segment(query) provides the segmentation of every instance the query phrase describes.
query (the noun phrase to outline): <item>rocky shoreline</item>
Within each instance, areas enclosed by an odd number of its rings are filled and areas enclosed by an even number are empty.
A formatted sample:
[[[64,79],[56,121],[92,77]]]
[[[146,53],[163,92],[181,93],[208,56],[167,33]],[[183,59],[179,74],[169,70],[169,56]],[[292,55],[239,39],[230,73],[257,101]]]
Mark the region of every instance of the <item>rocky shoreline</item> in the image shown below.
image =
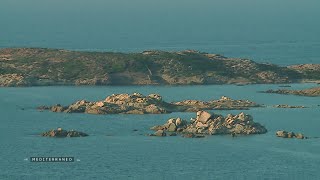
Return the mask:
[[[168,134],[169,136],[173,135],[180,134],[184,137],[197,138],[203,137],[207,135],[232,135],[233,137],[239,135],[264,134],[267,133],[267,129],[259,123],[254,122],[252,116],[244,113],[243,112],[237,115],[228,114],[226,117],[218,114],[211,114],[205,111],[198,111],[195,119],[192,119],[188,122],[179,118],[172,118],[167,121],[164,125],[159,125],[149,128],[152,130],[157,131],[150,136],[165,136]]]
[[[80,52],[57,49],[35,48],[9,48],[5,49],[0,49],[0,87],[25,86],[76,85],[74,86],[85,85],[174,85],[217,84],[236,84],[234,85],[293,83],[320,80],[320,64],[307,64],[283,67],[272,64],[258,63],[248,59],[238,58],[230,58],[215,54],[211,54],[194,50],[189,50],[173,52],[159,51],[155,50],[138,53],[93,52]]]
[[[196,112],[200,110],[246,110],[250,108],[259,107],[263,106],[247,100],[234,100],[230,98],[225,96],[221,97],[221,99],[208,101],[190,100],[168,103],[170,102],[165,102],[159,94],[150,94],[146,96],[137,92],[132,94],[115,94],[108,96],[105,100],[94,102],[90,102],[85,100],[81,100],[74,103],[68,106],[63,106],[59,104],[52,106],[42,106],[38,107],[38,111],[47,110],[54,112],[77,113],[100,114],[162,114],[174,112]]]

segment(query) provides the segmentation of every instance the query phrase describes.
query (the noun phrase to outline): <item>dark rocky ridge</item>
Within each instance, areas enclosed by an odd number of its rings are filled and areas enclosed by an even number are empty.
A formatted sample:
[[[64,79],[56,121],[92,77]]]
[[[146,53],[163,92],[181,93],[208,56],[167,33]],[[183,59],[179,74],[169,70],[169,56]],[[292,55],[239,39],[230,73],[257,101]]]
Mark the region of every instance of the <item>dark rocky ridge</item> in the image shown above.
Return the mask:
[[[164,84],[173,85],[204,84],[242,84],[265,83],[283,83],[302,82],[308,80],[320,80],[320,71],[319,64],[284,67],[271,64],[262,64],[246,59],[224,57],[220,55],[204,53],[190,50],[179,52],[149,51],[145,51],[141,53],[124,53],[102,52],[80,52],[54,49],[34,48],[13,48],[9,49],[0,49],[0,86],[33,86],[56,85],[160,85]]]
[[[209,102],[194,100],[188,100],[177,102],[170,103],[163,101],[162,97],[158,94],[151,94],[146,96],[137,92],[132,94],[115,94],[108,96],[105,100],[94,102],[90,102],[85,100],[81,100],[74,103],[68,106],[56,105],[50,107],[46,106],[41,106],[37,108],[40,110],[50,110],[53,112],[78,113],[99,114],[159,114],[175,112],[185,112],[187,111],[196,112],[200,110],[211,110],[215,109],[240,110],[247,109],[253,107],[261,107],[261,105],[255,103],[248,100],[234,100],[230,98],[224,96],[217,100],[207,101]]]
[[[320,96],[320,87],[313,87],[315,88],[311,88],[302,90],[294,90],[284,89],[272,90],[272,89],[265,91],[262,92],[266,93],[270,93],[283,94],[287,94],[303,96],[309,96],[311,97]]]

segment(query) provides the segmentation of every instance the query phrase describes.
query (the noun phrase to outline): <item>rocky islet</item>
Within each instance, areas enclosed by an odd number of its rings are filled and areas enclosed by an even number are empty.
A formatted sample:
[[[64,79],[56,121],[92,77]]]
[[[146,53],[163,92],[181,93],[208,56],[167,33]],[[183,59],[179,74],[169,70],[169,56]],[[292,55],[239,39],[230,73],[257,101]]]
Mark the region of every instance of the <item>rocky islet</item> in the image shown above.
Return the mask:
[[[216,114],[211,114],[205,111],[198,111],[196,119],[192,119],[188,122],[179,118],[172,118],[168,120],[165,124],[152,127],[149,129],[156,131],[153,135],[158,136],[166,136],[166,133],[172,133],[172,132],[180,134],[184,137],[202,137],[206,135],[226,135],[228,134],[233,136],[238,135],[262,134],[267,133],[267,129],[262,125],[260,123],[254,122],[252,116],[244,113],[243,112],[237,115],[228,114],[226,117]]]
[[[248,100],[235,100],[225,96],[222,97],[218,100],[205,101],[193,100],[188,100],[177,102],[170,103],[163,100],[161,95],[157,94],[150,94],[146,96],[140,93],[134,93],[132,94],[115,94],[108,96],[105,100],[93,102],[82,100],[76,102],[68,106],[63,106],[59,104],[52,106],[41,106],[37,108],[40,110],[49,110],[53,112],[77,113],[100,114],[162,114],[174,112],[196,112],[200,110],[212,110],[216,109],[223,110],[221,109],[232,110],[244,110],[255,107],[261,107],[263,106]]]
[[[278,137],[285,138],[291,138],[304,139],[308,139],[308,137],[305,137],[302,133],[298,133],[290,132],[282,130],[280,130],[276,132],[276,136]]]
[[[89,135],[87,134],[86,133],[74,130],[65,130],[61,128],[56,128],[58,129],[53,129],[43,133],[41,133],[41,136],[50,137],[62,138],[69,137],[85,137]]]

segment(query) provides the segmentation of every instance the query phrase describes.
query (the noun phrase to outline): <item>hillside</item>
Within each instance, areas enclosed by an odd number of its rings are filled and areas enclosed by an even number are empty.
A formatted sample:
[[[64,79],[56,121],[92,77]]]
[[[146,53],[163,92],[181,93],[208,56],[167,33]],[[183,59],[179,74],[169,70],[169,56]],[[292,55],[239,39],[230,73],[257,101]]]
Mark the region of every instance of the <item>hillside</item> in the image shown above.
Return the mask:
[[[152,51],[145,51],[141,53],[88,52],[83,52],[54,49],[34,48],[12,48],[8,49],[0,49],[0,86],[34,86],[57,85],[163,85],[161,84],[174,85],[203,84],[241,84],[264,83],[285,83],[298,82],[308,80],[319,80],[320,70],[310,68],[314,66],[317,67],[320,65],[281,67],[271,64],[261,64],[247,59],[229,58],[214,54],[209,54],[191,50],[176,52]]]

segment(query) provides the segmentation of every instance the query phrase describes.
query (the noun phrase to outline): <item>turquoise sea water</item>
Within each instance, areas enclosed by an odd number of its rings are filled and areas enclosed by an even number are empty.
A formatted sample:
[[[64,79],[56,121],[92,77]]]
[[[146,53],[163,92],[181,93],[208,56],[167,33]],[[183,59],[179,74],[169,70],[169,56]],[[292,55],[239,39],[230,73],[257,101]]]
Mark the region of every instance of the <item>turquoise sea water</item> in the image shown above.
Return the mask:
[[[208,86],[173,86],[89,87],[42,87],[20,88],[0,88],[0,143],[0,179],[147,179],[238,179],[242,180],[269,179],[320,179],[319,167],[320,159],[320,139],[299,140],[295,139],[284,139],[275,137],[275,131],[282,129],[297,132],[302,132],[306,135],[312,137],[320,136],[319,132],[320,98],[257,93],[256,91],[279,87],[275,85],[253,85],[245,86],[223,85],[212,85]],[[269,131],[267,134],[233,138],[229,136],[212,136],[200,139],[189,139],[178,136],[161,138],[145,136],[152,125],[163,124],[169,117],[181,117],[188,120],[196,115],[192,113],[177,113],[157,115],[98,115],[39,112],[34,108],[40,105],[68,104],[80,99],[95,100],[102,99],[111,94],[124,92],[158,93],[162,94],[166,101],[176,101],[184,99],[194,99],[205,100],[216,99],[223,95],[239,99],[247,99],[266,105],[266,108],[254,108],[244,112],[252,115],[256,121],[266,126]],[[40,137],[39,133],[58,127],[62,127],[66,129],[76,129],[87,133],[91,136],[81,138],[71,138],[59,139]],[[32,163],[23,159],[33,156],[73,156],[81,161],[71,163]],[[310,107],[305,109],[279,109],[270,107],[276,104],[304,105]],[[300,89],[315,86],[314,84],[294,84],[291,88]],[[225,115],[229,113],[237,113],[241,111],[211,111]]]
[[[303,133],[308,136],[315,137],[319,136],[320,118],[319,97],[304,97],[257,93],[257,91],[279,87],[275,85],[256,85],[244,86],[222,85],[200,86],[83,87],[42,87],[20,88],[0,88],[0,179],[138,179],[223,179],[255,180],[260,179],[320,179],[320,139],[298,140],[275,138],[275,131],[282,129]],[[267,62],[283,65],[307,63],[320,63],[320,10],[320,1],[316,0],[267,0],[263,1],[251,0],[120,0],[0,0],[0,48],[19,47],[37,47],[60,48],[73,50],[139,52],[148,49],[156,49],[172,51],[190,49],[222,54],[229,57],[249,58],[259,62]],[[136,91],[143,93],[160,93],[166,101],[176,101],[186,99],[210,100],[219,98],[223,95],[238,99],[247,99],[266,105],[268,108],[255,108],[244,112],[252,115],[256,121],[266,126],[269,132],[263,135],[232,138],[228,136],[213,136],[200,139],[187,139],[179,137],[170,137],[160,138],[144,136],[152,125],[163,124],[169,117],[180,117],[187,119],[194,117],[195,113],[177,113],[158,115],[97,115],[38,112],[35,108],[40,105],[69,104],[80,99],[95,100],[102,99],[113,93],[131,93]],[[41,132],[58,127],[69,129],[76,129],[88,133],[90,137],[80,138],[53,139],[37,136]],[[81,161],[71,163],[33,163],[23,160],[32,156],[73,156]],[[270,107],[276,104],[302,105],[311,107],[304,109],[278,109]],[[293,84],[292,89],[300,89],[316,86],[313,84]],[[213,111],[225,115],[229,113],[239,113],[239,111]]]

